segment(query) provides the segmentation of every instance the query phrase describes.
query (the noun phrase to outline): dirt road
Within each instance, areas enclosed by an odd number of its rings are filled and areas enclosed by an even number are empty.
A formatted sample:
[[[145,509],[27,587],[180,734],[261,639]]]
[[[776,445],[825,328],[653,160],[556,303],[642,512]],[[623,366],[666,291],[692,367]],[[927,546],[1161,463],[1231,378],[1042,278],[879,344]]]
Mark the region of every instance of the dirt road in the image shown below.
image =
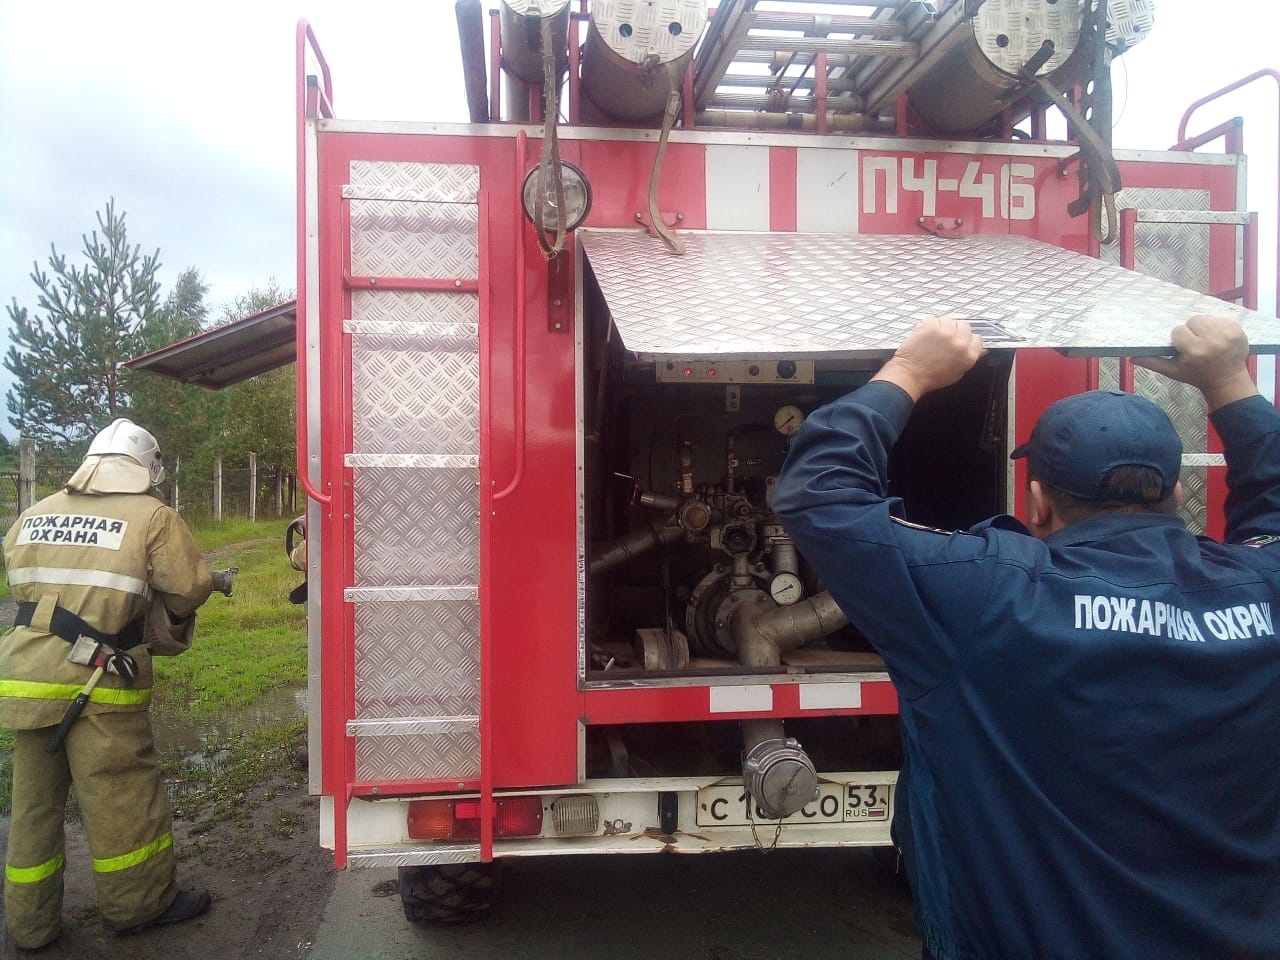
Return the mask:
[[[37,954],[17,951],[0,930],[0,959],[36,957],[47,960],[171,960],[178,958],[266,958],[292,960],[310,956],[312,940],[336,879],[330,854],[317,846],[318,802],[306,795],[305,776],[301,771],[260,784],[243,797],[245,817],[223,817],[215,821],[174,821],[175,846],[179,859],[179,882],[186,887],[205,887],[211,891],[214,905],[200,920],[123,939],[112,934],[96,909],[89,850],[80,823],[67,823],[63,937]],[[7,848],[9,821],[0,819],[0,848]]]

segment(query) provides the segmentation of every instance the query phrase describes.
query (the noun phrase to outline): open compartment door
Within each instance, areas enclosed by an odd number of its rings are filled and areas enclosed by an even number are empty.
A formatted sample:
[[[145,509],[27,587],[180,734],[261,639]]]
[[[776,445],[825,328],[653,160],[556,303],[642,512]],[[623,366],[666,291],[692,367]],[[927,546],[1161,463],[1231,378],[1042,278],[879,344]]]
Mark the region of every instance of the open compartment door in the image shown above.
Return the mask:
[[[677,257],[642,231],[579,230],[582,245],[624,345],[640,360],[722,357],[877,358],[894,349],[918,320],[930,316],[951,316],[971,321],[991,348],[1054,348],[1069,354],[1100,356],[1167,353],[1169,329],[1194,313],[1216,313],[1235,317],[1243,324],[1256,353],[1280,349],[1280,330],[1270,318],[1192,290],[1029,238],[1001,235],[952,238],[898,235],[683,233],[687,253]]]

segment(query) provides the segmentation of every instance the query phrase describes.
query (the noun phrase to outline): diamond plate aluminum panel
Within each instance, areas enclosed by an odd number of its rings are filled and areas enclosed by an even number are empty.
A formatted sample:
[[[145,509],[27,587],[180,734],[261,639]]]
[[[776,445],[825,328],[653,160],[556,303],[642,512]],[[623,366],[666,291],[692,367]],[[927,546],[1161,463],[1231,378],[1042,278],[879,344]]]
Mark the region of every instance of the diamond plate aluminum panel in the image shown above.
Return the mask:
[[[352,321],[451,324],[477,324],[479,316],[479,294],[466,292],[404,291],[356,289],[351,292]]]
[[[636,64],[646,63],[663,64],[677,59],[691,50],[701,34],[706,18],[707,0],[594,0],[590,9],[591,22],[608,47],[616,54]]]
[[[344,591],[344,599],[349,602],[371,601],[386,602],[400,602],[424,600],[434,602],[463,600],[468,601],[475,600],[478,595],[477,590],[473,587],[439,586],[421,586],[417,587],[382,587],[348,588]]]
[[[466,468],[478,466],[479,456],[455,454],[345,454],[344,465],[350,467],[440,469],[447,468]]]
[[[1119,390],[1119,370],[1120,364],[1118,358],[1106,357],[1099,359],[1098,384],[1099,389],[1108,390]]]
[[[477,601],[416,602],[355,604],[355,720],[474,715],[479,712],[479,607]]]
[[[436,736],[359,737],[354,739],[356,779],[365,782],[420,780],[469,779],[479,777],[479,729],[470,732]]]
[[[1123,354],[1167,350],[1170,329],[1192,313],[1209,312],[1237,317],[1259,352],[1280,348],[1280,325],[1235,305],[1044,243],[1014,236],[978,236],[950,239],[931,236],[684,232],[687,254],[678,257],[641,231],[579,230],[580,240],[625,346],[643,360],[692,357],[879,357],[895,348],[920,318],[935,314],[994,321],[1012,333],[1008,339],[989,339],[989,347],[1054,347],[1076,352]]]
[[[1135,368],[1134,373],[1135,392],[1146,397],[1165,409],[1182,439],[1185,453],[1202,453],[1207,451],[1207,408],[1201,393],[1193,387],[1169,379],[1142,368]]]
[[[474,715],[461,716],[402,718],[363,720],[348,720],[345,725],[347,736],[406,736],[422,734],[449,734],[470,729],[478,723],[478,716]]]
[[[1224,453],[1191,453],[1193,454],[1184,453],[1182,459],[1183,465],[1198,466],[1203,466],[1226,467],[1226,461]]]
[[[1139,223],[1135,232],[1135,266],[1139,272],[1195,291],[1208,292],[1210,227],[1202,224]],[[1117,209],[1165,208],[1183,210],[1209,210],[1209,191],[1196,189],[1148,188],[1127,187],[1116,196]],[[1120,245],[1116,243],[1101,247],[1101,260],[1118,265],[1120,261]]]
[[[479,325],[454,323],[444,324],[427,324],[409,321],[344,321],[342,325],[343,332],[352,336],[373,335],[408,337],[421,337],[426,336],[442,342],[474,342],[478,336]]]
[[[479,846],[449,846],[433,844],[429,847],[412,848],[407,846],[351,848],[348,853],[348,864],[353,867],[380,867],[387,868],[401,866],[455,864],[474,862],[481,860]]]
[[[1037,75],[1045,75],[1060,67],[1074,51],[1079,39],[1082,17],[1081,5],[1073,3],[1045,3],[1026,0],[986,0],[972,21],[974,35],[983,55],[993,64],[1008,74],[1017,75],[1047,39],[1052,42],[1054,53],[1038,71]]]
[[[404,196],[411,195],[419,199],[432,200],[465,199],[473,203],[480,188],[479,166],[464,164],[444,164],[355,160],[350,163],[350,184],[384,190]]]
[[[478,271],[478,209],[476,205],[386,200],[351,200],[350,205],[351,231],[350,257],[352,273],[357,276],[411,278],[476,278]]]
[[[354,468],[354,583],[355,587],[428,585],[477,585],[479,576],[478,470],[472,469],[448,469],[426,470],[373,467]]]
[[[1207,489],[1208,475],[1205,467],[1188,466],[1184,465],[1180,474],[1183,496],[1178,512],[1190,530],[1198,535],[1204,535],[1206,528],[1208,504],[1208,493]]]
[[[432,334],[434,325],[421,325],[419,335],[358,335],[351,338],[353,440],[354,453],[397,454],[424,453],[443,454],[477,454],[479,447],[479,361],[477,340]]]
[[[1187,385],[1173,381],[1142,368],[1134,368],[1134,392],[1146,397],[1162,407],[1168,414],[1183,443],[1184,455],[1206,453],[1208,441],[1207,408],[1200,391]],[[1183,491],[1183,498],[1179,512],[1190,528],[1201,533],[1205,530],[1207,519],[1207,469],[1203,466],[1188,465],[1184,462],[1180,474]]]

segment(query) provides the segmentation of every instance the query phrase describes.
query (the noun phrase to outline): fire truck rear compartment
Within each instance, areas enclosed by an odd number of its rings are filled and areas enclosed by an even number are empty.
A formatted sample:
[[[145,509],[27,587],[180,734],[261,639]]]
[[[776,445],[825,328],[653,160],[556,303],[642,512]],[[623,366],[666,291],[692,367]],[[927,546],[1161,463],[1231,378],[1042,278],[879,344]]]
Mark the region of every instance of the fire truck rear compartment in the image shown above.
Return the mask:
[[[588,563],[586,681],[592,683],[684,678],[882,672],[885,666],[867,637],[841,615],[768,506],[798,416],[805,416],[869,380],[878,362],[817,359],[808,366],[787,357],[756,357],[740,363],[693,357],[644,362],[633,361],[613,333],[606,353],[598,343],[609,319],[587,315],[586,356],[607,356],[602,363],[585,365],[585,508]],[[948,530],[962,529],[1006,508],[1006,401],[1012,354],[995,352],[956,386],[924,399],[916,411],[891,460],[890,488],[911,521]],[[742,371],[801,371],[788,381],[717,383],[713,376]],[[749,639],[748,613],[767,625],[767,643],[778,647],[776,662]]]

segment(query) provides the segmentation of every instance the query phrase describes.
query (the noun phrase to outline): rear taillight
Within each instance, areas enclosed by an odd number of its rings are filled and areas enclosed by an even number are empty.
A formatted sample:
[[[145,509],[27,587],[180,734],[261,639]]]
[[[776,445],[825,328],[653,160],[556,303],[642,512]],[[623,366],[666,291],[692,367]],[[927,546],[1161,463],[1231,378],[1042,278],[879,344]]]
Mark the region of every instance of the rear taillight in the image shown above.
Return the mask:
[[[446,840],[477,839],[480,835],[480,804],[478,800],[431,800],[410,802],[408,813],[408,834],[413,839]],[[499,838],[536,836],[542,832],[543,806],[540,796],[496,798],[494,802],[493,835]]]

